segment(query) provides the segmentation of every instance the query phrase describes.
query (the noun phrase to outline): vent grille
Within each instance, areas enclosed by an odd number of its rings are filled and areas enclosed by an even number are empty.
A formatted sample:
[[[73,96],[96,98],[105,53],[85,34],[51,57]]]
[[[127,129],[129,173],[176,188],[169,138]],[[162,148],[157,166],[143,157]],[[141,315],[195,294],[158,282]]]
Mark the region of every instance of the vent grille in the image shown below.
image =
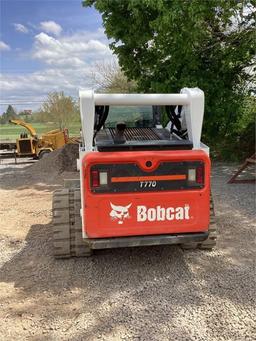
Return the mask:
[[[157,140],[161,140],[161,138],[154,132],[152,128],[126,128],[124,132],[124,135],[127,141],[146,141]],[[115,128],[109,128],[112,138],[114,138],[115,134]]]
[[[20,140],[19,143],[20,152],[23,153],[32,153],[31,146],[31,140],[29,139],[27,140]]]

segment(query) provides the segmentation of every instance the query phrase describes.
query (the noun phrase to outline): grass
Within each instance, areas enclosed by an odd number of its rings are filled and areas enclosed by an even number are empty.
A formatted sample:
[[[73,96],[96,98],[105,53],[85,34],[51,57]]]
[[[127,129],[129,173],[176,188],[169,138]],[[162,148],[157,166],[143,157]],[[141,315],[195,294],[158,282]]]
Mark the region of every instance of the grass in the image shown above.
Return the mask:
[[[27,133],[26,129],[20,126],[15,125],[11,124],[3,124],[5,125],[0,125],[0,140],[16,140],[16,138],[18,138],[20,134],[26,131]],[[59,128],[57,126],[53,124],[41,123],[31,123],[31,124],[34,128],[39,136],[48,131]],[[80,126],[80,122],[75,122],[71,124],[69,128],[69,132],[70,136],[74,136],[79,135],[81,124]]]
[[[130,127],[134,126],[136,121],[141,120],[152,120],[152,108],[148,106],[149,107],[133,107],[129,106],[125,107],[116,107],[112,106],[114,107],[110,107],[108,118],[106,122],[106,127],[115,127],[116,123],[121,122],[125,122],[129,128]],[[17,139],[22,132],[27,132],[25,128],[10,123],[8,124],[0,125],[0,140],[8,140],[13,141]],[[34,128],[39,136],[48,131],[59,128],[57,125],[37,122],[32,122],[31,124]],[[70,136],[76,136],[80,135],[80,129],[81,125],[80,122],[73,122],[68,127]]]

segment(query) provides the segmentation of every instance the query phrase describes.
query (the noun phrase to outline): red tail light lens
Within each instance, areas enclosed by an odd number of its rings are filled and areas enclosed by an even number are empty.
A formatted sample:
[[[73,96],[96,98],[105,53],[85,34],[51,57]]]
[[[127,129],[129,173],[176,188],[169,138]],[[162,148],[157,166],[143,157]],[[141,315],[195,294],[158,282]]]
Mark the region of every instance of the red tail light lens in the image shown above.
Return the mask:
[[[99,187],[100,184],[99,179],[99,171],[97,170],[93,170],[91,173],[91,181],[92,187]]]
[[[204,184],[204,169],[203,165],[201,165],[197,167],[196,170],[196,183],[200,184]]]

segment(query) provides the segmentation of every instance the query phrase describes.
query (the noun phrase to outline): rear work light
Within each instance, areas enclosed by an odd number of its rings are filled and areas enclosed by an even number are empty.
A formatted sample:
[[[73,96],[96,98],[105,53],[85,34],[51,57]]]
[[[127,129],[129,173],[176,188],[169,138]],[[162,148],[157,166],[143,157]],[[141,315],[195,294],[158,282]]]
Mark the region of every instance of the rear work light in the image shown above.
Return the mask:
[[[188,169],[188,181],[191,182],[195,182],[196,180],[196,169],[194,168],[190,169]]]
[[[200,165],[195,168],[189,168],[188,171],[188,181],[191,185],[196,184],[203,185],[204,183],[204,166],[202,165]]]
[[[108,173],[106,172],[100,171],[99,174],[100,185],[107,185],[108,183]]]

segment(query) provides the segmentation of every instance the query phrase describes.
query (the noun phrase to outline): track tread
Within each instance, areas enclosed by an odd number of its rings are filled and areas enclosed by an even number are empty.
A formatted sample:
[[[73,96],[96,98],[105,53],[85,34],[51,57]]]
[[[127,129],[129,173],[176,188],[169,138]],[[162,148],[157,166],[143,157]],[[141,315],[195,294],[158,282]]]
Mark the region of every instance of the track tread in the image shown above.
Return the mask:
[[[82,237],[82,223],[80,215],[81,202],[80,193],[80,189],[72,189],[65,188],[61,190],[56,190],[53,195],[53,242],[54,254],[55,258],[65,258],[86,256],[90,256],[92,252]]]
[[[210,199],[210,219],[209,230],[209,234],[208,238],[204,241],[200,243],[191,243],[181,244],[182,249],[187,250],[192,249],[211,250],[216,246],[217,234],[217,227],[215,215],[213,198],[211,194]]]
[[[82,220],[80,215],[81,203],[81,196],[80,191],[81,190],[77,189],[74,192],[74,201],[75,221],[74,225],[75,239],[75,249],[76,257],[80,257],[89,256],[92,254],[92,251],[86,243],[82,237]]]

